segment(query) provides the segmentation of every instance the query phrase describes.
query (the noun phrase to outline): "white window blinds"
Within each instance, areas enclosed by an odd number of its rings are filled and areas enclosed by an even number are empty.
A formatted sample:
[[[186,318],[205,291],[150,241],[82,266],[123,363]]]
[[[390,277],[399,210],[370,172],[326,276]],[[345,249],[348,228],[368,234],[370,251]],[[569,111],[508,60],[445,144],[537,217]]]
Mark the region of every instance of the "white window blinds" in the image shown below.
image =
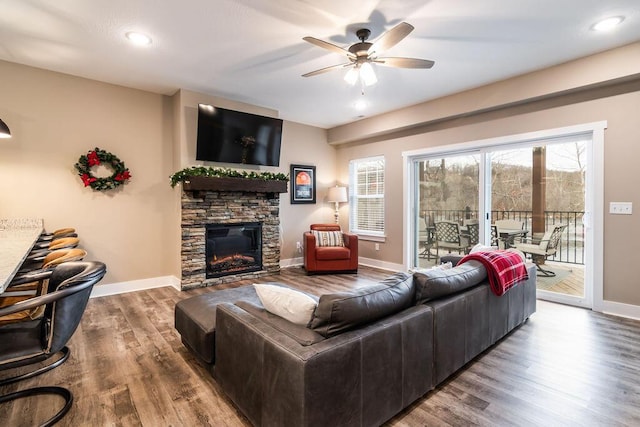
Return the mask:
[[[358,234],[376,236],[384,236],[384,185],[385,163],[384,157],[373,157],[363,159],[351,160],[350,165],[350,231]]]

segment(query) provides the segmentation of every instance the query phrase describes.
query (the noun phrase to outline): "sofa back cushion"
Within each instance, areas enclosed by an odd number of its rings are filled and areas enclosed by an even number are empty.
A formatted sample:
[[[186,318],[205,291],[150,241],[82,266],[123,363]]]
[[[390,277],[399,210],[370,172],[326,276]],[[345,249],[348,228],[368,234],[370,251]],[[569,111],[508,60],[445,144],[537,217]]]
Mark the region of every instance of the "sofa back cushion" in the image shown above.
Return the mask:
[[[264,308],[252,303],[248,301],[239,301],[234,304],[256,317],[260,319],[265,323],[291,338],[303,346],[307,346],[315,344],[324,340],[324,337],[304,326],[295,324],[281,317],[271,313]]]
[[[405,273],[397,273],[377,284],[345,292],[322,295],[311,321],[310,327],[316,332],[325,337],[335,336],[345,331],[377,320],[403,310],[414,304],[414,289],[412,276]]]
[[[485,268],[480,262],[472,260],[454,268],[446,270],[433,270],[417,272],[413,275],[414,281],[416,302],[420,303],[435,299],[447,295],[459,292],[477,285],[487,278],[487,273]]]

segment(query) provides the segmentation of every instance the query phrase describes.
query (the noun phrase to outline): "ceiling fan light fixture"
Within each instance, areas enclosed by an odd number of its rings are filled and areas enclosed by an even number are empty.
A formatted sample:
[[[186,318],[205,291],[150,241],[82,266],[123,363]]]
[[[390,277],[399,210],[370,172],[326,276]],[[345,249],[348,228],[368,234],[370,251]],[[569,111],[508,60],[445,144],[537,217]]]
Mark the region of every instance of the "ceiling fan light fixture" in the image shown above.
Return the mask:
[[[359,76],[359,72],[357,68],[353,67],[348,70],[344,77],[345,82],[353,86],[357,81]]]
[[[354,85],[360,80],[362,88],[376,84],[378,80],[372,63],[375,62],[388,67],[429,69],[434,65],[434,61],[421,59],[400,57],[382,57],[378,55],[398,44],[415,28],[406,22],[402,22],[384,33],[373,43],[367,41],[371,33],[370,29],[362,28],[356,31],[356,35],[361,41],[346,48],[309,36],[302,38],[307,42],[329,51],[347,56],[349,62],[322,68],[302,75],[304,77],[309,77],[348,67],[348,71],[343,78],[349,84]]]
[[[373,85],[373,84],[377,83],[377,78],[373,69],[370,63],[366,62],[360,66],[360,77],[364,85],[369,86]]]

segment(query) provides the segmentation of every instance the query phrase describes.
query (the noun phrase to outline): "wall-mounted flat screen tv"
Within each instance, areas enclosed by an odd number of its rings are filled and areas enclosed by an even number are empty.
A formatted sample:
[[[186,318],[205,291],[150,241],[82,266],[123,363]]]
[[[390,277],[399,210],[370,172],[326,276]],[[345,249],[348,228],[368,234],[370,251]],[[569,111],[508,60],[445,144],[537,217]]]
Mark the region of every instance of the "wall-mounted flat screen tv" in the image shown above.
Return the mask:
[[[196,160],[229,163],[274,166],[279,166],[282,129],[283,120],[220,108],[203,104],[198,104],[198,113]]]

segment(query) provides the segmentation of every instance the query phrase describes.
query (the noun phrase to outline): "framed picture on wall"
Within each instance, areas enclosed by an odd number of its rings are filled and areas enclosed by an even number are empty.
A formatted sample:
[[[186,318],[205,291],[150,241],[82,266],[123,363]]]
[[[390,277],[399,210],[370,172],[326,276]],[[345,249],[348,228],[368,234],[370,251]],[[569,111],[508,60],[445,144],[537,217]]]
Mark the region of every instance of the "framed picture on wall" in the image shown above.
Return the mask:
[[[316,179],[315,174],[316,170],[316,166],[298,165],[290,164],[290,170],[291,190],[290,194],[291,200],[291,204],[316,204]]]

